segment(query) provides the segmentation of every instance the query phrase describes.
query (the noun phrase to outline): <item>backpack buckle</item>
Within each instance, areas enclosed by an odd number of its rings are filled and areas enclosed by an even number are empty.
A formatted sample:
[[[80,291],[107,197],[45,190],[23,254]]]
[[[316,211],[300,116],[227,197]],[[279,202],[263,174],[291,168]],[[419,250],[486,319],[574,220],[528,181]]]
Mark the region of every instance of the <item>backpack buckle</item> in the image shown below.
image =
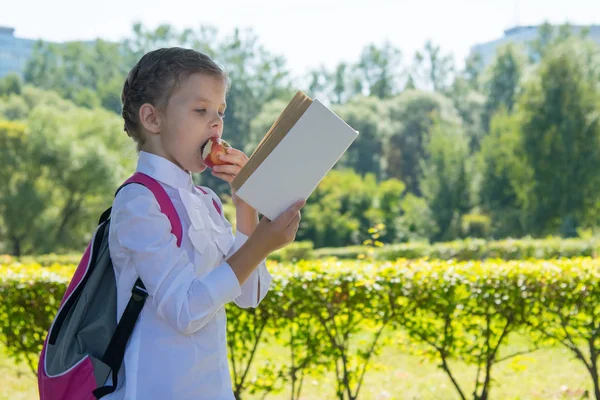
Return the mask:
[[[133,286],[132,291],[132,296],[135,301],[140,301],[144,300],[148,297],[148,293],[145,289],[141,287],[136,284],[136,285]]]

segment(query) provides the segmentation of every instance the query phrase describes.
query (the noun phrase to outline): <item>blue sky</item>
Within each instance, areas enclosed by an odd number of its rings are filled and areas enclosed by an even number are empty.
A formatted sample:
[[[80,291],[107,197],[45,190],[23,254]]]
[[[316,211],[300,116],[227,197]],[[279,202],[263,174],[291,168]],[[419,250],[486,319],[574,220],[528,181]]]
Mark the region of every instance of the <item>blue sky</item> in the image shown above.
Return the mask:
[[[37,1],[9,0],[0,13],[0,25],[15,27],[17,36],[58,41],[101,37],[107,39],[118,39],[128,35],[133,21],[140,21],[150,28],[162,23],[169,23],[180,29],[197,27],[203,24],[216,26],[222,35],[230,33],[234,27],[250,27],[256,32],[262,44],[270,51],[285,56],[292,71],[298,74],[321,64],[330,67],[341,61],[355,61],[364,45],[388,40],[402,50],[404,61],[412,59],[415,50],[421,48],[427,39],[431,39],[446,52],[453,53],[460,64],[473,45],[500,37],[505,29],[516,25],[540,24],[545,20],[555,23],[600,24],[600,0],[447,0],[396,0],[350,0],[342,1],[320,0],[289,1],[279,0],[229,0],[225,2],[177,0],[104,0],[93,2],[70,0]]]

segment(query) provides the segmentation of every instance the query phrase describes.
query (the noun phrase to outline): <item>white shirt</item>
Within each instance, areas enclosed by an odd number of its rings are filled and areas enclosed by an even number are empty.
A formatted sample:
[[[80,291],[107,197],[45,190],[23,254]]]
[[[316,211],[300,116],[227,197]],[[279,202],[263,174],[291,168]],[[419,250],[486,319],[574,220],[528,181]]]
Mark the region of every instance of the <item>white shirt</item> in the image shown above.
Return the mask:
[[[179,248],[168,219],[160,210],[158,203],[150,190],[139,184],[130,184],[121,189],[113,203],[109,235],[109,249],[115,271],[118,291],[118,317],[120,318],[131,295],[131,287],[140,276],[149,294],[127,346],[116,392],[104,398],[114,400],[155,399],[159,400],[186,399],[234,400],[227,358],[226,317],[224,305],[232,301],[240,307],[257,307],[269,289],[271,277],[263,261],[242,286],[224,259],[236,251],[248,238],[240,232],[233,235],[230,223],[217,212],[212,202],[214,198],[222,208],[220,200],[212,190],[205,188],[207,195],[195,188],[190,175],[165,158],[141,151],[136,171],[149,175],[160,183],[172,201],[181,221],[184,234]]]

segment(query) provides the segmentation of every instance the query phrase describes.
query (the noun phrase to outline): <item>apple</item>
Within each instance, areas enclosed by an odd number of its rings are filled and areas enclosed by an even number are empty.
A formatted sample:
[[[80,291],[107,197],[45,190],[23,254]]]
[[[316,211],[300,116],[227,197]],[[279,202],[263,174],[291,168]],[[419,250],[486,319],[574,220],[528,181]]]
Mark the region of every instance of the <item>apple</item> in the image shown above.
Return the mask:
[[[231,147],[226,141],[220,138],[216,137],[211,137],[203,146],[201,150],[202,154],[201,155],[203,161],[208,168],[212,168],[216,165],[224,165],[229,163],[220,159],[219,156],[222,154],[226,154],[226,149]]]

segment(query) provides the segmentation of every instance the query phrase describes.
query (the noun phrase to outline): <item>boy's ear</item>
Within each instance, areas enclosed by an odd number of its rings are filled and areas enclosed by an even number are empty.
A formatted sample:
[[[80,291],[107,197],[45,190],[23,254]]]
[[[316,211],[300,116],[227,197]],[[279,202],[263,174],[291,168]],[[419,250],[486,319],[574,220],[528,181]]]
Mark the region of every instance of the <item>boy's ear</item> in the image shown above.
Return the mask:
[[[139,118],[142,125],[146,130],[154,134],[160,133],[160,116],[158,110],[152,105],[148,103],[144,103],[140,108],[139,113]]]

